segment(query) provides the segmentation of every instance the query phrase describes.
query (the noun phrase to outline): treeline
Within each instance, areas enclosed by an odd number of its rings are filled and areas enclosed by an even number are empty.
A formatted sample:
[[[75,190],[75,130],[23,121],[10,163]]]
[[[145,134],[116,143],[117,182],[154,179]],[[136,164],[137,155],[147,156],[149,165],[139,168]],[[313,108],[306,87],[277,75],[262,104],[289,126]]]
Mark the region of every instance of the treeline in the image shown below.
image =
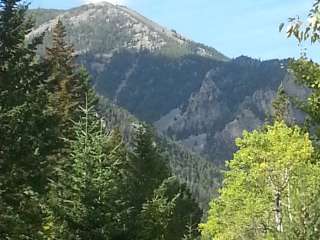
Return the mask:
[[[301,58],[290,63],[290,71],[300,85],[310,90],[309,96],[305,99],[300,99],[288,96],[280,86],[277,98],[274,102],[274,120],[262,128],[251,133],[244,132],[243,137],[237,140],[238,151],[234,155],[233,159],[227,163],[228,170],[225,174],[219,198],[215,199],[211,202],[207,223],[200,225],[203,239],[227,240],[246,239],[250,240],[271,239],[283,240],[302,239],[315,240],[320,239],[320,144],[320,65],[307,58],[305,53]],[[286,33],[289,37],[293,36],[300,42],[309,40],[313,43],[320,41],[320,26],[319,13],[320,1],[317,0],[309,14],[309,20],[307,24],[303,24],[299,18],[291,19]],[[290,114],[289,110],[292,103],[306,114],[306,120],[304,124],[299,124],[290,120]]]
[[[158,240],[194,239],[199,236],[197,226],[202,216],[201,211],[187,188],[174,177],[169,166],[169,160],[155,141],[152,129],[144,124],[136,125],[131,147],[126,146],[119,129],[108,129],[97,111],[97,97],[90,83],[90,78],[86,70],[75,63],[75,51],[66,41],[66,33],[63,24],[60,20],[52,31],[52,40],[43,57],[37,56],[37,49],[42,46],[43,35],[31,39],[27,37],[33,26],[33,21],[25,16],[28,6],[18,0],[0,0],[0,230],[0,239],[24,239],[135,239]]]

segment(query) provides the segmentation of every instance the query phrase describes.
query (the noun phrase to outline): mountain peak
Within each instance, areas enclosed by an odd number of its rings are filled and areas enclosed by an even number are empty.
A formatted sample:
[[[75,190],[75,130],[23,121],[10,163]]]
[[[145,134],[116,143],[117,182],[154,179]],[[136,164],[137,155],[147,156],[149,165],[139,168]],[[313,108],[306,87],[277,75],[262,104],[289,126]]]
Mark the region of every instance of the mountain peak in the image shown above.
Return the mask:
[[[88,4],[59,13],[50,15],[52,18],[44,18],[30,35],[37,35],[45,31],[49,31],[59,18],[62,20],[66,26],[70,40],[74,45],[77,51],[82,53],[86,52],[98,52],[101,54],[109,54],[122,49],[128,50],[128,49],[136,51],[145,50],[170,56],[180,56],[193,54],[224,61],[229,60],[222,54],[214,49],[187,39],[173,30],[168,29],[143,16],[137,12],[127,7],[106,2],[97,2]],[[40,13],[36,10],[32,10],[35,15]]]

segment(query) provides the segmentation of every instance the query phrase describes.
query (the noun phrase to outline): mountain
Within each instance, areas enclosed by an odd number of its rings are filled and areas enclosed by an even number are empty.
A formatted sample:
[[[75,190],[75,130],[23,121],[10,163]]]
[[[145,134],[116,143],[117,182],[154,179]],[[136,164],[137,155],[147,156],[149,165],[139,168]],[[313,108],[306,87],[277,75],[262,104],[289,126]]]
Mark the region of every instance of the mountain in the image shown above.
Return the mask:
[[[101,96],[109,99],[113,103],[125,109],[139,119],[154,124],[160,134],[183,146],[183,148],[200,155],[220,167],[224,167],[224,161],[230,159],[235,148],[234,139],[240,135],[244,129],[251,130],[260,126],[272,113],[271,103],[280,84],[283,83],[286,90],[299,94],[301,90],[293,83],[293,78],[288,75],[287,70],[288,60],[274,60],[262,61],[243,56],[234,59],[230,59],[215,49],[187,39],[179,34],[174,30],[169,30],[131,10],[124,6],[114,5],[107,3],[86,5],[65,11],[39,9],[30,11],[36,20],[36,28],[30,33],[31,37],[47,31],[46,42],[50,43],[50,30],[60,18],[66,26],[70,41],[74,44],[80,64],[84,64],[93,76],[95,88]],[[38,51],[43,52],[44,48]]]
[[[180,56],[190,54],[194,54],[221,60],[229,59],[214,49],[198,43],[189,40],[180,35],[174,30],[169,30],[140,15],[140,14],[124,6],[115,5],[105,2],[103,3],[86,5],[66,11],[50,10],[42,9],[32,10],[29,12],[35,16],[37,28],[30,35],[38,34],[51,29],[59,19],[63,20],[70,34],[70,40],[78,51],[78,54],[93,54],[98,59],[105,60],[111,57],[113,53],[123,49],[128,49],[136,51],[144,50],[148,50],[154,53],[172,56]]]

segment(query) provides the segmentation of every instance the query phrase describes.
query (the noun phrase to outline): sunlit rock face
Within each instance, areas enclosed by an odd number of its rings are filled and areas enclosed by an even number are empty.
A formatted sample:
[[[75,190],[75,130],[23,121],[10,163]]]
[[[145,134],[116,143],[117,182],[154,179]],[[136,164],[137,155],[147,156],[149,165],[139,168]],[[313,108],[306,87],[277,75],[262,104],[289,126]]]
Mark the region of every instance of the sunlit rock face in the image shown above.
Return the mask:
[[[174,30],[167,29],[124,6],[112,4],[107,2],[86,5],[66,11],[50,10],[33,10],[37,25],[30,34],[29,38],[47,31],[46,42],[50,43],[50,30],[60,18],[65,24],[70,42],[74,45],[79,63],[84,64],[91,73],[95,87],[100,95],[108,98],[116,104],[124,108],[140,119],[153,124],[161,134],[168,136],[219,165],[223,165],[225,160],[230,159],[235,148],[234,139],[241,136],[243,129],[252,130],[262,125],[272,114],[272,102],[281,83],[289,93],[303,97],[307,95],[307,91],[296,86],[286,70],[287,61],[274,60],[266,61],[261,61],[242,56],[234,59],[230,59],[214,49],[192,41],[182,36]],[[304,117],[296,111],[292,117],[300,120]],[[38,51],[43,53],[44,47]]]

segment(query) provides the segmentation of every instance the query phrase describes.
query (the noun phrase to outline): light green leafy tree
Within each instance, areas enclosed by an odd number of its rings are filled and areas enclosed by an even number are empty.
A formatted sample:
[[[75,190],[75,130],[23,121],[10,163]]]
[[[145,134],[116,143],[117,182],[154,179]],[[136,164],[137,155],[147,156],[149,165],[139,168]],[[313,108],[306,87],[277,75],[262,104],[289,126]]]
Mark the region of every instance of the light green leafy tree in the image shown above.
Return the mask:
[[[319,166],[311,164],[311,157],[313,153],[313,147],[308,135],[304,133],[297,127],[290,128],[283,122],[276,122],[272,126],[268,126],[263,130],[250,133],[244,132],[243,138],[237,140],[238,151],[234,155],[234,159],[228,163],[229,170],[226,174],[219,198],[211,202],[208,221],[200,226],[204,239],[230,240],[235,239],[318,239],[318,216],[312,208],[318,204],[318,198]],[[314,225],[304,224],[312,221]]]
[[[297,83],[311,90],[311,93],[306,100],[300,100],[296,101],[298,107],[304,111],[307,115],[306,124],[315,141],[313,143],[317,145],[316,150],[319,159],[320,154],[318,150],[319,149],[318,142],[320,138],[320,65],[307,57],[307,53],[303,53],[301,58],[292,61],[290,65],[290,70],[296,79]],[[320,40],[320,0],[315,0],[313,5],[308,15],[308,19],[304,22],[300,17],[290,18],[286,28],[287,37],[292,37],[296,39],[300,45],[309,40],[313,44],[318,44]],[[281,31],[285,25],[283,22],[280,26]]]

